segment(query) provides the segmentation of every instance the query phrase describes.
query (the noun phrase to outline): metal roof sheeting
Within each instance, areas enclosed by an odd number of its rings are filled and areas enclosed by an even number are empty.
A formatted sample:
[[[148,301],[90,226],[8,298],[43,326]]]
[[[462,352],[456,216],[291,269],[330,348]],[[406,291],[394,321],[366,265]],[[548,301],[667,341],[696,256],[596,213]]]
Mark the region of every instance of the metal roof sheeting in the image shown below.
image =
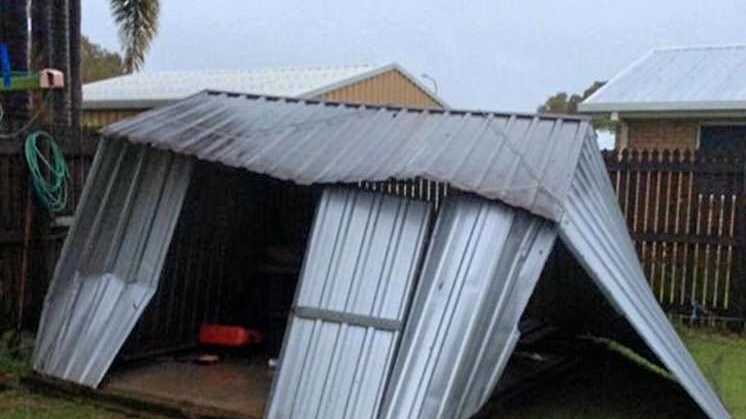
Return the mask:
[[[94,387],[101,381],[122,345],[155,292],[164,260],[189,182],[193,160],[162,151],[149,152],[146,148],[122,142],[108,142],[100,148],[72,229],[68,236],[47,295],[33,358],[34,369],[44,374]]]
[[[445,107],[446,103],[400,65],[394,63],[381,66],[362,65],[350,66],[301,66],[257,69],[253,70],[195,71],[139,72],[85,84],[83,88],[83,109],[147,109],[172,103],[207,89],[245,92],[254,94],[311,98],[371,78],[389,71],[397,71],[435,101]]]
[[[490,396],[519,338],[518,323],[557,236],[556,224],[497,202],[474,197],[459,196],[447,199],[440,213],[430,242],[430,246],[387,393],[382,419],[468,419],[478,412]]]
[[[377,419],[388,373],[394,360],[399,337],[428,235],[431,206],[424,202],[354,190],[335,189],[325,191],[319,204],[301,276],[290,324],[281,356],[280,369],[274,384],[267,415],[268,419],[348,418],[353,419]]]
[[[729,414],[702,374],[665,315],[648,284],[639,262],[622,213],[617,203],[617,199],[607,174],[606,167],[598,150],[593,144],[586,144],[581,154],[577,174],[568,197],[565,216],[560,223],[560,234],[563,241],[620,314],[624,315],[646,343],[710,418],[729,418]]]
[[[83,101],[85,109],[113,107],[128,107],[149,108],[182,99],[206,89],[252,92],[258,94],[296,96],[356,77],[369,72],[376,68],[368,65],[354,66],[324,67],[286,67],[251,70],[195,71],[138,72],[86,84],[83,88]]]
[[[213,92],[204,92],[172,105],[145,113],[109,126],[103,130],[105,136],[122,137],[136,143],[141,143],[303,184],[322,183],[343,183],[420,177],[449,183],[461,189],[499,200],[556,221],[561,215],[563,202],[573,176],[581,143],[595,136],[588,119],[533,115],[448,111],[435,111],[343,104]]]
[[[603,87],[579,105],[580,112],[712,111],[735,110],[746,110],[746,78],[742,77],[746,69],[746,45],[729,46],[693,47],[661,49],[654,50],[618,74]]]

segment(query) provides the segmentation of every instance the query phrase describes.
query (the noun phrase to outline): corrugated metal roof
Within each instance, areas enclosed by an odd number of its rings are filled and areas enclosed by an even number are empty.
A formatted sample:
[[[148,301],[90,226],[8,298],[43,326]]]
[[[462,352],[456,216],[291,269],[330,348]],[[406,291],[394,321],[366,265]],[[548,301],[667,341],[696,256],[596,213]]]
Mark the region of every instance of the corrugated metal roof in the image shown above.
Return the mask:
[[[567,211],[560,224],[560,237],[618,312],[625,317],[660,360],[710,418],[726,418],[731,417],[700,371],[655,298],[643,272],[607,172],[606,167],[595,144],[587,143],[582,150],[577,173],[566,204]]]
[[[746,69],[746,45],[693,47],[658,49],[652,51],[615,76],[602,88],[578,106],[581,112],[616,112],[693,111],[703,111],[746,110],[746,77],[742,77]]]
[[[481,112],[418,110],[390,107],[367,106],[215,92],[204,92],[174,104],[111,125],[104,129],[104,135],[125,138],[136,143],[142,143],[303,184],[320,183],[348,183],[374,180],[423,178],[446,182],[466,191],[470,191],[520,207],[547,218],[557,220],[563,211],[561,207],[573,176],[580,148],[584,140],[596,136],[586,118],[522,114],[502,114]]]
[[[381,66],[362,65],[352,66],[305,66],[268,68],[251,70],[203,71],[176,71],[128,74],[83,85],[83,109],[129,109],[147,109],[168,104],[195,94],[206,89],[244,92],[253,94],[298,97],[316,97],[328,92],[378,75],[387,71],[394,70],[401,73],[437,102],[447,108],[444,102],[397,63]]]
[[[34,369],[48,375],[94,387],[100,383],[119,350],[155,292],[169,245],[188,186],[193,160],[166,152],[149,152],[141,147],[123,142],[110,142],[100,148],[73,225],[55,270],[55,274],[46,298],[33,358]]]
[[[319,204],[300,280],[289,328],[281,356],[279,372],[275,380],[266,419],[315,418],[377,419],[383,392],[394,360],[399,338],[428,236],[431,208],[427,203],[392,196],[345,189],[325,190]]]
[[[468,419],[478,412],[491,395],[519,338],[518,323],[532,293],[557,236],[556,224],[497,202],[475,197],[458,196],[448,199],[439,214],[399,352],[386,397],[381,419],[447,419]]]

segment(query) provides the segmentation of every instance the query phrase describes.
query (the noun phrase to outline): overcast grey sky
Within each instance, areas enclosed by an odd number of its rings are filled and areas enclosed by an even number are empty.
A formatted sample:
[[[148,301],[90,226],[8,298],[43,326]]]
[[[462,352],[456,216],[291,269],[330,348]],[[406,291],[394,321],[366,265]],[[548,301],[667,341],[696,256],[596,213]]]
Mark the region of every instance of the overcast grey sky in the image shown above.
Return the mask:
[[[160,32],[147,58],[146,71],[198,69],[247,69],[265,66],[296,65],[384,64],[397,61],[416,75],[426,72],[437,79],[442,97],[455,107],[500,110],[532,111],[549,95],[560,90],[581,91],[595,80],[606,80],[635,59],[653,47],[698,44],[746,43],[746,0],[568,0],[416,1],[308,0],[304,1],[162,0]],[[105,0],[88,0],[83,3],[83,32],[108,48],[118,50],[118,38]]]

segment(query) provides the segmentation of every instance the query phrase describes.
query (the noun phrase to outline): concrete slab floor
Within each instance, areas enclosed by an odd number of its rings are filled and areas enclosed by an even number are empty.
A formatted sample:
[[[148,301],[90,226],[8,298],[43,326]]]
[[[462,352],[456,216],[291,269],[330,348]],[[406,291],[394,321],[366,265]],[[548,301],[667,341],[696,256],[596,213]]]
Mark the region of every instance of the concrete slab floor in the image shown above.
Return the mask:
[[[213,365],[200,365],[187,361],[177,361],[172,359],[156,360],[135,366],[124,367],[112,372],[102,388],[104,392],[114,393],[144,400],[194,408],[201,411],[211,411],[218,416],[257,418],[262,418],[275,373],[267,367],[267,358],[258,357],[250,359],[229,358]]]

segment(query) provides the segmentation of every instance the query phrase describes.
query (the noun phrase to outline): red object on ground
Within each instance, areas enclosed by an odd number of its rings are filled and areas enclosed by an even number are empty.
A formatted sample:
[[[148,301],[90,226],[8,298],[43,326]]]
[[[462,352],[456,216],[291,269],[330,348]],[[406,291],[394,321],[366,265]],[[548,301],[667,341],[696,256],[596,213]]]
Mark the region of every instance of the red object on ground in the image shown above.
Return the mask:
[[[210,345],[232,347],[239,347],[259,343],[263,340],[263,336],[260,332],[239,326],[233,326],[213,324],[203,324],[200,329],[199,340],[202,345]]]

